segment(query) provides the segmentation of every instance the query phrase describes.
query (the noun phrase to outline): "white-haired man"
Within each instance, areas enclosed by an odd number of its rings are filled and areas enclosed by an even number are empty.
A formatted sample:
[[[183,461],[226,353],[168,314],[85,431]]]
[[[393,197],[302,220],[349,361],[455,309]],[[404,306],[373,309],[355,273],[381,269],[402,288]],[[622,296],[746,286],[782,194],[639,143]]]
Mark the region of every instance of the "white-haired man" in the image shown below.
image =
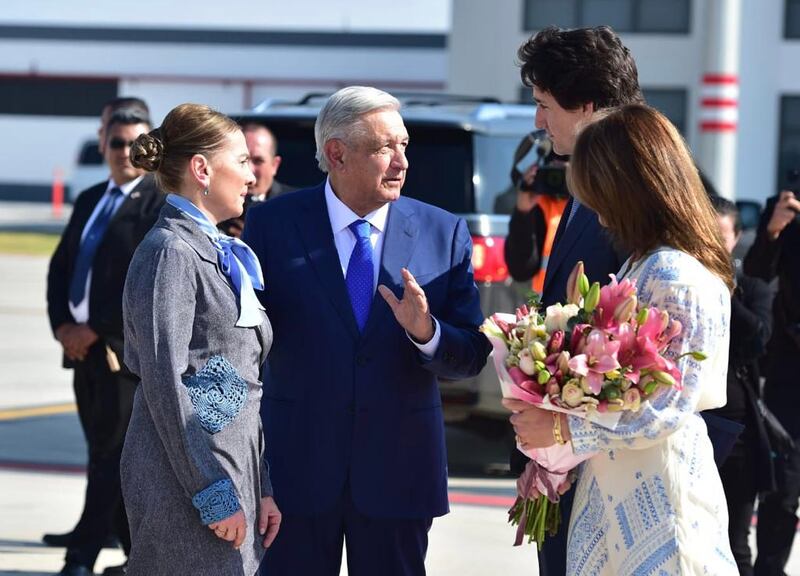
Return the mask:
[[[315,128],[318,163],[329,178],[317,187],[294,192],[253,208],[248,215],[244,237],[259,257],[268,281],[262,299],[276,336],[265,368],[262,413],[275,497],[284,513],[281,532],[261,566],[271,576],[294,574],[339,574],[343,539],[347,547],[348,573],[352,576],[383,574],[423,575],[428,533],[433,518],[448,513],[446,456],[438,377],[459,378],[477,374],[485,363],[490,346],[478,329],[483,318],[471,266],[471,239],[464,221],[442,210],[401,196],[408,164],[405,153],[410,141],[395,97],[373,88],[347,87],[332,95],[319,114]]]

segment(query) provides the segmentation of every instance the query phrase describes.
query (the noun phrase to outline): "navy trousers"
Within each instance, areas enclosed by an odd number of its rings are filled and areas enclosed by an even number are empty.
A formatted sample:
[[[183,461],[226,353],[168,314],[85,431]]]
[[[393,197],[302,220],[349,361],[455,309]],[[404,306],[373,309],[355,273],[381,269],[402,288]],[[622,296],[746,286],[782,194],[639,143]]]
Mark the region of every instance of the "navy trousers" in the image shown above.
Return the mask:
[[[339,576],[343,543],[346,543],[348,575],[353,576],[420,576],[425,575],[424,562],[428,544],[428,532],[432,524],[432,519],[392,519],[367,517],[356,509],[351,497],[350,487],[346,486],[340,501],[329,512],[307,517],[283,514],[279,535],[267,552],[260,569],[261,576],[287,576],[301,574],[305,576]]]
[[[120,480],[120,465],[121,453],[131,413],[138,380],[128,371],[111,372],[108,366],[104,341],[101,339],[90,348],[85,360],[76,364],[74,371],[74,384],[79,416],[88,444],[88,456],[87,484],[84,507],[80,520],[74,529],[66,552],[66,562],[79,564],[91,569],[108,535],[113,533],[119,537],[126,554],[130,552],[130,538],[127,517],[122,499]]]

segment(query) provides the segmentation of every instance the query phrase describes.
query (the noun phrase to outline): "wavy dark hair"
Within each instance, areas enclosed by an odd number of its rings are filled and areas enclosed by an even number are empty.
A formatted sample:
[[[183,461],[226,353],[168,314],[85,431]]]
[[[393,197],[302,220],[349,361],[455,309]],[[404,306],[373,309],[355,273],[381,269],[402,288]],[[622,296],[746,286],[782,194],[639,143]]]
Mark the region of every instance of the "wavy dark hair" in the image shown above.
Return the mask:
[[[536,87],[551,94],[562,108],[573,110],[592,102],[596,110],[611,107],[644,102],[639,85],[637,67],[629,51],[609,26],[594,27],[567,30],[549,26],[533,36],[520,47],[517,54],[523,84],[529,87]]]
[[[691,255],[733,289],[733,265],[721,239],[715,212],[701,182],[698,172],[685,143],[676,128],[661,113],[644,105],[636,104],[601,112],[599,119],[587,125],[578,136],[570,162],[567,178],[569,188],[578,200],[597,213],[604,224],[624,247],[632,251],[635,259],[661,246],[669,246]]]

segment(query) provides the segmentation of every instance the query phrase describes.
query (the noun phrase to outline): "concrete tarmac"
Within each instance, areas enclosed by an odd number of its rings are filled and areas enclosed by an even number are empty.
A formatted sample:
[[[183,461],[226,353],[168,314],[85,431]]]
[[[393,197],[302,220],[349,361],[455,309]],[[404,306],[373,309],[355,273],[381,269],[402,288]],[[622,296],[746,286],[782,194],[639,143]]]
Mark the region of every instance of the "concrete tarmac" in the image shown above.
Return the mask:
[[[74,408],[70,372],[61,368],[60,348],[52,337],[46,316],[45,289],[48,258],[0,255],[0,519],[0,576],[13,575],[37,576],[56,573],[63,566],[64,550],[46,547],[40,542],[44,532],[69,532],[80,515],[85,487],[85,444]],[[452,514],[435,520],[431,533],[427,564],[430,575],[479,576],[499,573],[532,576],[538,574],[535,550],[532,546],[513,548],[514,529],[506,523],[506,508],[513,502],[514,484],[510,479],[455,479],[451,481]],[[471,446],[484,452],[486,442],[472,442],[468,434],[453,429],[450,433],[465,458]],[[124,562],[122,551],[103,549],[94,570],[99,574],[107,566]]]
[[[62,567],[64,550],[45,547],[40,542],[44,532],[66,532],[73,527],[81,511],[85,486],[85,446],[72,402],[71,373],[60,367],[60,349],[51,334],[46,315],[45,287],[48,258],[0,255],[0,519],[0,576],[20,575],[33,576],[56,573]],[[513,500],[514,484],[511,480],[486,478],[472,479],[455,477],[450,480],[451,515],[435,520],[430,535],[430,547],[426,565],[431,576],[478,576],[502,574],[510,576],[535,576],[538,572],[534,546],[511,547],[515,530],[506,523],[506,510]],[[505,449],[501,446],[492,448],[484,438],[471,437],[467,431],[448,427],[448,444],[454,460],[468,459],[493,460]],[[124,559],[121,550],[103,550],[95,569],[99,574],[105,566],[120,564]],[[796,546],[787,568],[787,574],[800,575],[800,554]]]

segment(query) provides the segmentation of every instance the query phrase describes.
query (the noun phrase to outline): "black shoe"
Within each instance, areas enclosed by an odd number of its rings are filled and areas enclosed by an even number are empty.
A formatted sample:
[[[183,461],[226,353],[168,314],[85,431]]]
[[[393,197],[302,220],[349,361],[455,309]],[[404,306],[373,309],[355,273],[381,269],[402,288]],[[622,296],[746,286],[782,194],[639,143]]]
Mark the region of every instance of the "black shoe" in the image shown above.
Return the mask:
[[[125,576],[127,567],[127,561],[125,564],[118,566],[112,566],[108,567],[103,571],[102,576]]]
[[[94,573],[88,568],[82,565],[73,563],[67,563],[58,574],[58,576],[94,576]]]
[[[44,544],[50,547],[62,547],[66,548],[69,544],[70,539],[72,535],[72,532],[68,533],[60,534],[45,534],[42,539]],[[103,544],[103,548],[110,548],[114,549],[119,548],[120,543],[116,536],[112,535],[108,535]]]
[[[45,534],[42,539],[43,543],[48,546],[53,547],[67,547],[70,539],[72,535],[72,532],[68,533],[62,534]]]

